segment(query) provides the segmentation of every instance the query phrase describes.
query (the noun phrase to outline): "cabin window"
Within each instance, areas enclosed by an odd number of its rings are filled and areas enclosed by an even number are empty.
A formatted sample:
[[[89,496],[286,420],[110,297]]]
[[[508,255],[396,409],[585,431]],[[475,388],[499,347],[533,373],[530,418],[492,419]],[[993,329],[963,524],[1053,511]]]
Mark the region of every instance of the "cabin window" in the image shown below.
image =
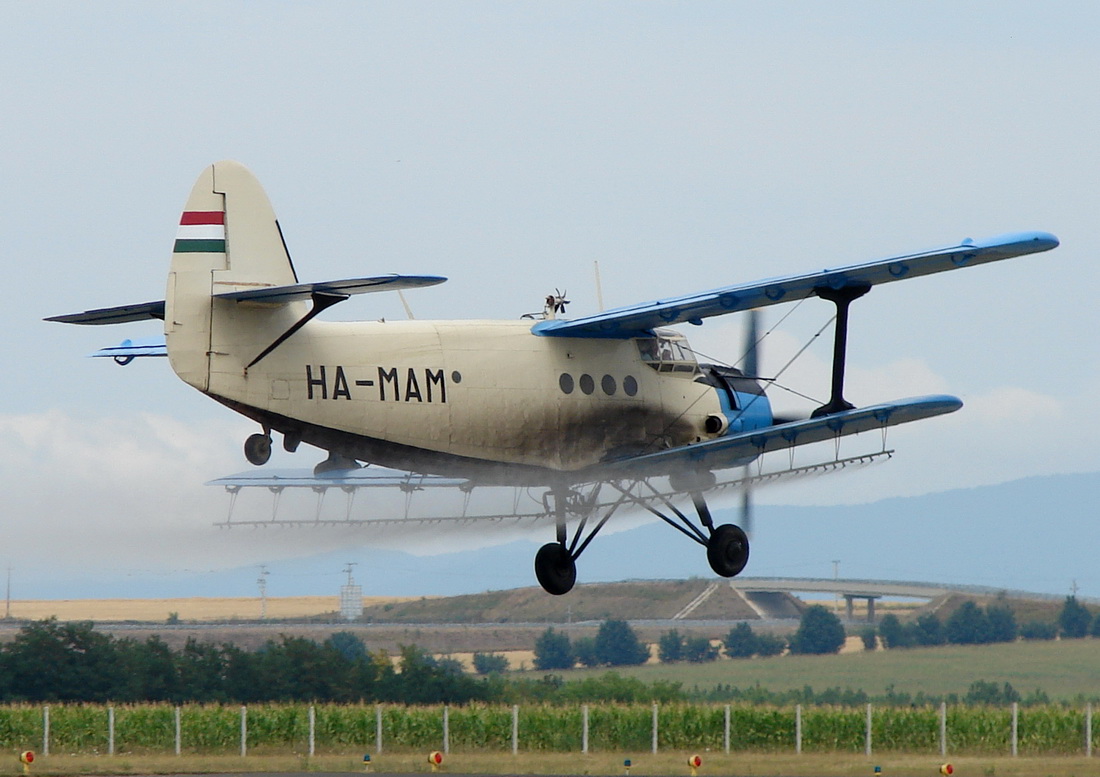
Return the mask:
[[[697,371],[698,367],[694,354],[686,340],[682,335],[672,333],[668,334],[658,332],[655,337],[639,338],[636,342],[643,362],[659,372],[675,372],[693,374]]]

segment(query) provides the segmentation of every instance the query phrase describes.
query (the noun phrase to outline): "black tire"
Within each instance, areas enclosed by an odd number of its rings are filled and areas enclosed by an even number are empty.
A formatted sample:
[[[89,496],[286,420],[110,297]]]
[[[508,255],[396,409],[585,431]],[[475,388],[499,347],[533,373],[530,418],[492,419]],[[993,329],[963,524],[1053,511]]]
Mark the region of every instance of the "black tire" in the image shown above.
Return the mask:
[[[244,453],[247,460],[252,464],[257,466],[261,466],[267,463],[270,458],[272,449],[272,441],[270,437],[266,435],[257,433],[250,436],[246,439],[244,446]]]
[[[553,595],[562,595],[569,592],[574,586],[576,579],[576,564],[566,548],[562,544],[556,542],[546,544],[540,548],[535,557],[535,573],[539,583],[547,592]]]
[[[733,577],[740,573],[746,566],[749,558],[749,542],[746,534],[740,527],[730,524],[726,524],[718,527],[714,530],[707,544],[707,557],[711,567],[716,574],[725,577]]]

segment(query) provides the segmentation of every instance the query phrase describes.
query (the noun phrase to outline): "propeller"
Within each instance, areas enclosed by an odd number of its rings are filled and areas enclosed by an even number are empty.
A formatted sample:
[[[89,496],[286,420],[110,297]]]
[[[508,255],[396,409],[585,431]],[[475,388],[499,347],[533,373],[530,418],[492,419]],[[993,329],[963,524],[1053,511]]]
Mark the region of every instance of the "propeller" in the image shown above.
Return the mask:
[[[566,309],[566,305],[571,303],[566,297],[567,293],[555,288],[555,294],[546,296],[546,307],[547,313],[555,315],[559,313],[564,313]]]

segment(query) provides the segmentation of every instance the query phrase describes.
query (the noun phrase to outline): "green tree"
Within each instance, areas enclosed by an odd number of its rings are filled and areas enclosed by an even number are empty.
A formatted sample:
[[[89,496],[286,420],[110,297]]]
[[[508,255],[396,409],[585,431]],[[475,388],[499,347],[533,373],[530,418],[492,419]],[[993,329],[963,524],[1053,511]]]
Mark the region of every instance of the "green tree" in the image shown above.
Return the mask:
[[[558,669],[571,669],[575,663],[573,648],[568,637],[564,634],[555,631],[549,627],[535,640],[533,664],[535,669],[542,671]]]
[[[758,653],[758,638],[748,623],[739,622],[730,630],[723,641],[725,654],[731,658],[749,658]]]
[[[718,656],[718,648],[712,645],[709,639],[704,636],[690,637],[685,640],[684,647],[684,657],[686,661],[693,663],[703,663],[716,660]]]
[[[1019,634],[1019,628],[1014,614],[1010,608],[1004,605],[991,605],[985,610],[990,626],[990,642],[1015,642]]]
[[[950,616],[946,624],[946,634],[948,642],[955,644],[985,644],[991,642],[991,627],[985,612],[972,601],[966,601]]]
[[[1096,614],[1098,615],[1093,619],[1092,624],[1090,630],[1090,636],[1096,637],[1100,637],[1100,614]]]
[[[1053,623],[1042,621],[1030,621],[1023,624],[1020,629],[1020,636],[1026,640],[1053,640],[1056,638],[1058,629]]]
[[[790,644],[791,652],[802,654],[829,654],[839,652],[845,641],[845,634],[843,626],[836,615],[821,605],[812,605],[803,613],[799,627]]]
[[[472,659],[473,665],[476,673],[480,675],[501,674],[508,670],[508,660],[504,655],[489,653],[474,652]]]
[[[117,648],[112,637],[95,631],[92,622],[59,623],[55,618],[27,624],[4,649],[4,662],[8,677],[8,692],[13,699],[29,701],[78,701],[101,702],[126,697],[126,679]]]
[[[595,667],[599,665],[599,660],[596,647],[596,641],[594,637],[589,636],[576,639],[573,643],[573,651],[576,661],[587,667]]]
[[[757,655],[764,657],[781,655],[788,648],[788,643],[786,639],[780,635],[764,633],[756,635]]]
[[[675,628],[661,635],[658,642],[658,654],[659,660],[663,663],[671,663],[683,660],[683,652],[684,640],[681,634]]]
[[[603,665],[616,666],[639,665],[645,663],[649,657],[648,647],[642,644],[633,630],[625,620],[608,620],[602,623],[596,636],[596,654],[599,663]]]
[[[860,631],[860,635],[865,651],[874,651],[877,647],[877,637],[875,628],[872,626],[866,626]]]
[[[912,644],[924,646],[934,646],[946,644],[947,639],[944,625],[934,613],[926,613],[919,616],[910,631]]]
[[[1092,619],[1091,614],[1087,608],[1077,600],[1076,596],[1067,596],[1058,619],[1061,635],[1068,638],[1080,638],[1087,635]]]
[[[891,613],[884,616],[878,627],[878,632],[886,648],[891,649],[908,647],[912,644],[910,632],[903,626],[895,614]]]

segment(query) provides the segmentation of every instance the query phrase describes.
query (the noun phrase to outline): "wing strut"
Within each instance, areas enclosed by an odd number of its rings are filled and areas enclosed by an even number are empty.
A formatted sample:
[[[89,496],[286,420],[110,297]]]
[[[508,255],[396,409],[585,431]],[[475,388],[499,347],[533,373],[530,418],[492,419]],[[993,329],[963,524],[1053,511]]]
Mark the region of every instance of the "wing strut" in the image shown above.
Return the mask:
[[[860,283],[836,288],[823,286],[814,288],[814,292],[818,297],[833,302],[836,307],[836,312],[831,389],[831,396],[828,402],[812,412],[811,419],[853,409],[854,405],[845,400],[843,396],[848,324],[848,313],[850,304],[870,291],[871,284]]]
[[[311,295],[313,306],[308,313],[274,341],[266,348],[245,367],[245,372],[268,355],[300,329],[313,318],[326,309],[349,298],[348,294],[331,293],[319,291],[314,291]]]

